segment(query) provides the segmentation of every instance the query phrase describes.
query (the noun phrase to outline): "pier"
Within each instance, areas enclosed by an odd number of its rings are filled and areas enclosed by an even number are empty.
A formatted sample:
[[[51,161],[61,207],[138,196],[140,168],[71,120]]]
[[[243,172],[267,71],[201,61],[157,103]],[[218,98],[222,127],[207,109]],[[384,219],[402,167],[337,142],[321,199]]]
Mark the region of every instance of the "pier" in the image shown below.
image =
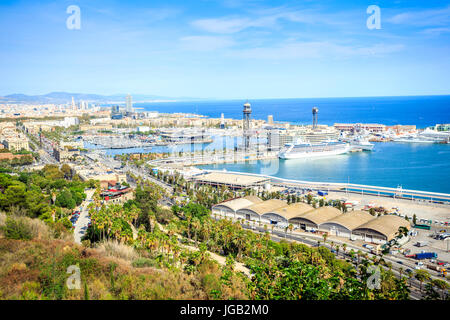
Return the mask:
[[[374,186],[354,184],[344,183],[316,182],[295,180],[285,179],[272,176],[246,173],[215,170],[203,170],[206,172],[217,172],[225,174],[229,174],[247,176],[252,176],[270,179],[270,182],[275,186],[293,188],[307,189],[316,191],[321,190],[330,192],[354,193],[363,195],[367,195],[400,199],[446,205],[446,206],[450,205],[450,194],[423,191]]]

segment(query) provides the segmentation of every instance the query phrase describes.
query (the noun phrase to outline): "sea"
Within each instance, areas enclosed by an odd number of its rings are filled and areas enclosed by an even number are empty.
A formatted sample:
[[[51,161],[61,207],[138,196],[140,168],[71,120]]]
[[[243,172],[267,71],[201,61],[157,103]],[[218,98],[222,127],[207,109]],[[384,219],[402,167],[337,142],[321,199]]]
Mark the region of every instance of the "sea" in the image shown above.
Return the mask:
[[[386,143],[375,143],[374,151],[368,152],[360,152],[319,159],[275,160],[247,162],[202,166],[198,168],[257,173],[267,173],[269,167],[271,175],[283,178],[310,181],[339,182],[389,187],[437,192],[450,194],[450,144]],[[425,128],[437,124],[450,123],[450,95],[442,96],[374,97],[342,98],[270,99],[251,99],[252,119],[266,119],[271,114],[275,121],[296,124],[312,124],[312,107],[319,108],[318,123],[330,125],[337,123],[376,123],[388,125],[415,125],[419,128]],[[192,113],[217,118],[223,113],[226,118],[242,119],[243,105],[247,100],[221,100],[201,101],[137,103],[133,106],[141,110],[168,113]],[[141,152],[135,148],[130,150],[109,150],[110,154],[129,152]],[[215,142],[205,148],[221,148],[221,142]],[[157,152],[166,151],[159,147],[151,150]]]

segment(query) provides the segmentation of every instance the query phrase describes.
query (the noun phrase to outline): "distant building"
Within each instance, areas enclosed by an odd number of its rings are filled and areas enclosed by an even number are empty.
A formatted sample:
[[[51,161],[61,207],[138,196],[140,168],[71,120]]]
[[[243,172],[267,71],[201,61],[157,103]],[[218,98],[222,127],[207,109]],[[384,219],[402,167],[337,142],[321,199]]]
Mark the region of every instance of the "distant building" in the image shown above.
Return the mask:
[[[149,111],[147,112],[143,112],[144,117],[149,119],[153,118],[157,118],[159,116],[159,112],[157,111]]]
[[[30,151],[29,144],[27,137],[23,135],[17,134],[19,135],[5,137],[3,141],[2,142],[5,148],[11,151],[19,151],[23,150]]]
[[[225,122],[224,115],[225,114],[221,113],[221,118],[219,128],[221,129],[225,129]]]
[[[135,199],[134,198],[134,194],[132,189],[128,187],[124,186],[123,187],[120,183],[116,183],[112,182],[108,183],[104,189],[104,190],[100,195],[106,202],[113,203],[123,203],[129,200]]]
[[[267,123],[271,125],[272,123],[273,125],[273,115],[268,115],[268,118]]]
[[[79,118],[75,117],[65,117],[61,124],[66,128],[71,127],[69,126],[74,126],[79,125],[80,121],[79,122]]]
[[[82,140],[78,141],[68,141],[70,142],[62,141],[59,144],[59,145],[61,148],[70,149],[80,149],[84,148],[84,144]]]
[[[434,130],[439,131],[450,131],[450,124],[437,124],[434,126]]]
[[[111,111],[111,119],[118,120],[119,120],[123,119],[123,115],[122,112],[120,112],[119,106],[112,106]]]
[[[397,133],[415,132],[416,130],[416,125],[395,125],[393,126],[389,126],[385,128],[388,130],[390,129]]]
[[[72,149],[56,147],[53,150],[53,155],[55,159],[59,162],[64,162],[80,156],[80,150],[78,149]]]
[[[129,113],[133,112],[133,108],[132,97],[129,93],[126,97],[126,112],[130,112]]]
[[[273,129],[268,131],[268,147],[269,151],[276,151],[281,149],[287,143],[292,143],[296,137],[292,134],[289,134],[286,130],[278,129]]]
[[[142,133],[143,132],[149,132],[151,130],[150,127],[146,126],[139,126],[138,128],[137,126],[137,131]]]
[[[382,124],[366,124],[358,123],[350,124],[338,123],[334,123],[334,128],[340,131],[354,132],[360,130],[364,129],[365,130],[373,133],[377,132],[382,132],[386,131],[386,126]]]

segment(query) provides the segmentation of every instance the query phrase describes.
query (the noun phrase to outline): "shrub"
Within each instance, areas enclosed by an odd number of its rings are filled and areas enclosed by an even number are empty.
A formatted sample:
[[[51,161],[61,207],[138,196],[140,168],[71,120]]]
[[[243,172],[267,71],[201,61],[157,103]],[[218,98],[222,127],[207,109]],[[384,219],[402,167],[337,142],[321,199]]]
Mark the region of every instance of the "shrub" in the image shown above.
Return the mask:
[[[49,227],[42,221],[38,219],[23,218],[23,222],[27,225],[31,232],[32,238],[35,238],[49,240],[53,238],[53,234]]]
[[[132,266],[136,268],[153,267],[158,267],[158,262],[152,259],[148,258],[139,258],[135,260],[134,260],[132,264]]]
[[[221,291],[221,285],[220,280],[216,275],[212,274],[206,274],[201,280],[202,287],[204,288],[205,292],[207,292],[209,297],[211,298],[220,299]]]
[[[138,255],[135,250],[131,247],[114,240],[109,240],[99,244],[97,247],[97,251],[98,250],[105,255],[122,259],[130,261],[132,261],[138,258]]]
[[[16,219],[8,217],[6,220],[5,224],[2,228],[4,234],[7,239],[22,240],[31,240],[32,238],[32,233],[30,227],[26,225],[23,219]]]
[[[53,238],[52,232],[46,224],[42,221],[38,219],[32,219],[27,217],[19,216],[12,216],[6,217],[6,215],[0,213],[0,229],[6,238],[10,239],[21,240],[29,240],[35,238],[49,240]]]

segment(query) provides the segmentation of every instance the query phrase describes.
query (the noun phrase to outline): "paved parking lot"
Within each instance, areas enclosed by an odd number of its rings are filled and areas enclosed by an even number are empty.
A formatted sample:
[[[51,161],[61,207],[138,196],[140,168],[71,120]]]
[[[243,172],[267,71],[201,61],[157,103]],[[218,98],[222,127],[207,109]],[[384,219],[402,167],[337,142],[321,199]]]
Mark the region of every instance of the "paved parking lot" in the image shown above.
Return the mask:
[[[416,253],[420,253],[421,251],[432,252],[436,252],[438,256],[438,260],[442,260],[450,263],[450,252],[447,251],[447,245],[450,249],[450,237],[449,240],[438,240],[431,237],[435,232],[434,230],[421,230],[412,228],[412,230],[416,230],[418,232],[417,236],[411,237],[411,240],[403,246],[403,248],[410,249],[412,254]],[[429,243],[425,246],[421,247],[414,246],[419,241],[423,241]]]

